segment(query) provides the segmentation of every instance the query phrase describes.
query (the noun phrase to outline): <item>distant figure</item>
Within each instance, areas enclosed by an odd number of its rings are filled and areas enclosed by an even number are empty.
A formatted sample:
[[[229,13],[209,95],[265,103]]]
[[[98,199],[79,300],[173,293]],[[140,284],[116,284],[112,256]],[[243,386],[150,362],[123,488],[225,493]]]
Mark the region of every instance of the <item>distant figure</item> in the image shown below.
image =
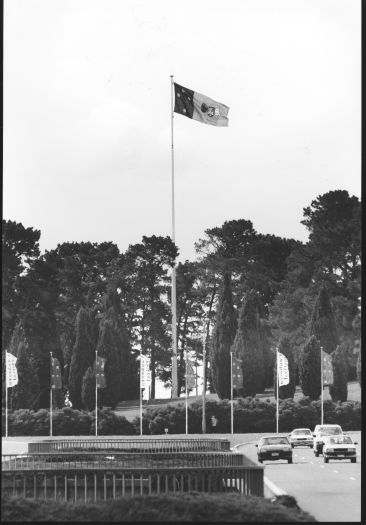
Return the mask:
[[[70,407],[70,408],[72,407],[72,403],[69,398],[69,391],[67,391],[65,397],[65,405],[66,407]]]

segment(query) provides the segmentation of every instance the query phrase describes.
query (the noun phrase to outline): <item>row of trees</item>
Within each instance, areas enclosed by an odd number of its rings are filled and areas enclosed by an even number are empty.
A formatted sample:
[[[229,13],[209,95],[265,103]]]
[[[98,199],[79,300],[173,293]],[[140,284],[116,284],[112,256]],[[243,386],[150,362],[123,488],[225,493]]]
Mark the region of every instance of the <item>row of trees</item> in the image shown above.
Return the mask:
[[[107,388],[101,391],[101,404],[114,407],[119,400],[138,398],[138,374],[137,357],[140,351],[151,359],[151,398],[155,397],[156,377],[169,386],[171,379],[171,346],[170,273],[179,251],[169,237],[144,237],[121,254],[115,243],[63,243],[41,255],[39,248],[40,231],[4,219],[2,232],[3,250],[3,322],[2,347],[18,357],[19,384],[11,389],[13,408],[48,407],[50,380],[50,352],[59,359],[63,370],[63,383],[75,408],[87,407],[94,378],[95,351],[106,360]],[[342,189],[321,195],[305,208],[303,224],[309,231],[308,243],[257,233],[251,221],[242,219],[227,221],[221,226],[206,230],[203,238],[196,243],[197,260],[177,264],[178,392],[184,388],[184,355],[186,347],[200,360],[202,356],[202,335],[206,333],[209,352],[209,382],[221,398],[229,397],[230,381],[228,358],[231,347],[243,360],[243,395],[249,395],[262,390],[273,383],[274,348],[279,345],[293,360],[295,382],[300,382],[300,357],[314,332],[310,328],[312,315],[321,285],[326,290],[337,330],[337,345],[325,350],[333,353],[338,345],[346,361],[347,379],[356,379],[356,348],[360,348],[360,201]],[[28,385],[20,396],[21,384]]]

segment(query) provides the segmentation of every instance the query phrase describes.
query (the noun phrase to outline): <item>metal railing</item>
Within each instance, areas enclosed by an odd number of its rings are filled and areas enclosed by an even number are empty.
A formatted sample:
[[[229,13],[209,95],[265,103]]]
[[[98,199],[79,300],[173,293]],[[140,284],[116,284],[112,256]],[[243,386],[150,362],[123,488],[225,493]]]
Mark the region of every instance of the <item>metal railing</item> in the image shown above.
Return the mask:
[[[89,449],[118,450],[117,449],[128,451],[156,451],[167,452],[200,451],[230,451],[230,441],[226,439],[188,439],[151,438],[147,439],[118,439],[95,438],[91,439],[86,439],[44,440],[37,442],[28,443],[28,453],[54,452]]]

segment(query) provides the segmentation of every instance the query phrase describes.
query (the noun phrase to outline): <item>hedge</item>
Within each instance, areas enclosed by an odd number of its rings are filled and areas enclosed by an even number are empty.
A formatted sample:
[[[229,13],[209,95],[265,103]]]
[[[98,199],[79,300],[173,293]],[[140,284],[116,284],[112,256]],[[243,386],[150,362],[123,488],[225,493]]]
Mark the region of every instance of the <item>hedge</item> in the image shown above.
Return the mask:
[[[234,433],[251,433],[274,432],[276,427],[276,403],[269,400],[247,397],[234,400]],[[162,435],[167,428],[169,434],[186,434],[185,403],[178,403],[146,408],[143,415],[142,426],[144,435]],[[309,397],[302,397],[298,402],[291,399],[281,400],[279,404],[279,432],[289,432],[295,428],[313,428],[320,422],[321,412],[321,401],[311,401]],[[53,413],[53,436],[80,435],[95,435],[95,412],[85,412],[66,407]],[[8,420],[8,436],[42,435],[49,435],[49,410],[42,409],[36,412],[26,409],[9,412]],[[339,423],[345,431],[354,430],[361,430],[361,403],[357,401],[337,402],[326,400],[324,404],[324,423]],[[140,435],[140,418],[136,417],[131,423],[123,416],[119,416],[110,408],[98,409],[98,435]],[[231,406],[228,400],[206,401],[206,433],[229,433],[231,429]],[[188,433],[199,435],[202,431],[202,401],[196,401],[188,406]],[[5,435],[5,414],[3,410],[2,431]]]

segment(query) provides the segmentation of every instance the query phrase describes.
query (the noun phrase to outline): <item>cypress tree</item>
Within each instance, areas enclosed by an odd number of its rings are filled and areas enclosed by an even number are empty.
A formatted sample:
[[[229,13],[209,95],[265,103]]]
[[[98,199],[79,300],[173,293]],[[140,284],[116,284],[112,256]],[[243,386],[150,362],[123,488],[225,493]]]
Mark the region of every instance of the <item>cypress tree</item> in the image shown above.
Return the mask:
[[[295,374],[296,370],[293,353],[293,347],[290,338],[287,336],[283,336],[280,341],[278,347],[278,351],[284,355],[288,359],[289,377],[289,384],[287,385],[280,386],[278,390],[279,394],[279,399],[284,399],[293,398],[295,393],[296,387]],[[277,392],[277,364],[275,359],[274,376],[274,393],[276,398]]]
[[[89,367],[85,373],[83,377],[82,384],[82,391],[81,396],[83,405],[86,410],[91,411],[95,409],[95,384],[96,380],[95,375],[95,364],[93,367]],[[100,396],[98,396],[98,406],[101,406],[100,400]]]
[[[334,351],[339,343],[339,339],[337,334],[337,330],[330,299],[327,291],[325,285],[323,285],[320,290],[313,308],[310,326],[310,331],[309,335],[315,335],[324,351],[330,354]]]
[[[265,374],[264,359],[262,347],[263,337],[261,331],[261,321],[260,316],[261,306],[261,302],[258,295],[255,291],[251,290],[246,295],[240,310],[238,328],[232,348],[234,354],[242,360],[243,382],[242,392],[244,396],[253,396],[257,393],[263,390]]]
[[[299,359],[299,370],[300,384],[302,391],[305,396],[309,396],[313,400],[317,400],[321,392],[321,372],[320,349],[320,344],[317,338],[313,334],[306,342],[303,348],[301,349]]]
[[[81,397],[82,383],[83,378],[86,371],[92,365],[95,360],[96,340],[94,321],[91,311],[88,307],[81,307],[76,318],[76,337],[72,352],[70,368],[69,383],[69,387],[70,399],[75,409],[81,409],[83,405]]]
[[[333,401],[337,402],[338,401],[342,402],[347,401],[347,379],[348,367],[345,349],[343,345],[339,345],[336,349],[332,354],[331,358],[332,358],[333,371],[334,379],[333,384],[329,388],[329,392],[331,396]]]
[[[104,370],[106,382],[106,387],[100,390],[100,397],[102,400],[104,406],[108,406],[115,408],[116,404],[121,400],[122,382],[122,375],[120,357],[118,351],[118,341],[115,334],[111,320],[107,318],[101,320],[99,340],[97,345],[98,355],[106,359]]]
[[[225,272],[223,282],[220,293],[216,317],[216,321],[212,336],[210,347],[210,365],[212,381],[216,392],[220,399],[231,399],[231,391],[230,349],[235,336],[237,325],[236,314],[234,308],[231,287],[231,278],[230,273]]]

